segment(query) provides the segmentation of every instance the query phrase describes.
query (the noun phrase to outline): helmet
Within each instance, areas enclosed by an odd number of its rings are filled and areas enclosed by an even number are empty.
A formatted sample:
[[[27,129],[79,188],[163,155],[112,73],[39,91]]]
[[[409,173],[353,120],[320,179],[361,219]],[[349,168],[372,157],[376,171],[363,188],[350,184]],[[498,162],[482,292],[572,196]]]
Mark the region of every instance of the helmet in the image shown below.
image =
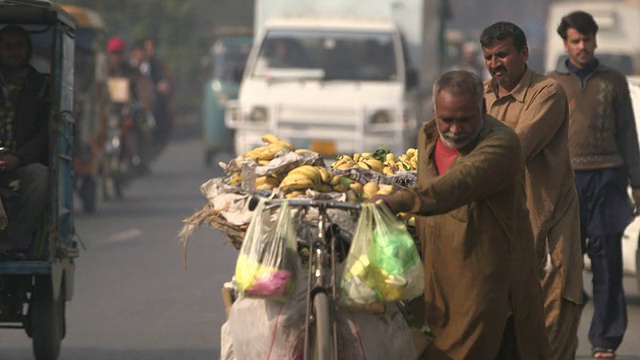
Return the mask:
[[[107,46],[107,51],[110,53],[121,52],[125,52],[126,46],[125,42],[122,38],[118,37],[114,37],[110,39],[109,40]]]

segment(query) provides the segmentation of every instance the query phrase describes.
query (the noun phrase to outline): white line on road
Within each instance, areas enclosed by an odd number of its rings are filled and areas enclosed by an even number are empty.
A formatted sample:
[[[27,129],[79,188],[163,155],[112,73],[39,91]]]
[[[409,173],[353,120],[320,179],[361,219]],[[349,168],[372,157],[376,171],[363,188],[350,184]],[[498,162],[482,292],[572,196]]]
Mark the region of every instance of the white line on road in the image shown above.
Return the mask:
[[[132,228],[132,229],[127,230],[116,233],[111,236],[107,241],[107,242],[112,243],[116,243],[129,241],[142,235],[142,230],[136,228]]]

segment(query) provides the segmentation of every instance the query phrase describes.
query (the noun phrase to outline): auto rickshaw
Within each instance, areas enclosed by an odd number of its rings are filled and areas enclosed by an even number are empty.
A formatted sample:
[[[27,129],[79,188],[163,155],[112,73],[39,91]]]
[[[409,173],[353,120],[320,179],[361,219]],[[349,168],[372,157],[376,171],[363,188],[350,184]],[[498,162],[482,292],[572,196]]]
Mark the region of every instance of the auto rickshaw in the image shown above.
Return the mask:
[[[90,213],[95,212],[100,175],[109,168],[100,166],[105,158],[104,154],[109,102],[109,96],[107,86],[107,65],[105,52],[106,26],[102,16],[91,9],[68,5],[60,5],[63,9],[73,16],[77,22],[75,53],[75,67],[74,118],[76,118],[74,152],[74,164],[75,186],[85,212]]]
[[[252,43],[252,30],[244,27],[220,27],[215,32],[215,41],[209,53],[203,60],[207,79],[205,83],[202,108],[202,120],[205,149],[204,153],[205,165],[210,166],[217,151],[233,150],[233,130],[226,127],[224,121],[224,114],[227,101],[236,99],[238,95],[239,85]]]
[[[47,117],[49,132],[49,144],[48,163],[50,188],[46,207],[37,230],[31,236],[28,257],[20,259],[0,259],[0,327],[22,329],[32,338],[34,355],[37,360],[58,359],[61,343],[66,334],[65,305],[73,297],[75,268],[74,260],[79,254],[78,243],[74,233],[73,196],[73,166],[74,122],[73,113],[75,21],[66,11],[49,1],[23,0],[0,0],[0,28],[10,24],[19,25],[28,30],[31,36],[33,54],[30,62],[36,69],[48,77],[47,95],[50,102],[50,110]]]

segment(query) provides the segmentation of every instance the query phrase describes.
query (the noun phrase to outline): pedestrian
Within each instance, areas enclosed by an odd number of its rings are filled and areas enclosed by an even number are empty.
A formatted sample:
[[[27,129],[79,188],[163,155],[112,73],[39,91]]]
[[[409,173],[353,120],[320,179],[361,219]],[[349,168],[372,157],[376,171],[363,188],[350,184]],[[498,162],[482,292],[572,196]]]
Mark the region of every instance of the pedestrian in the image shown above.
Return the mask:
[[[581,10],[564,16],[557,30],[564,42],[565,50],[570,57],[549,75],[557,80],[565,89],[568,97],[570,122],[568,147],[575,172],[576,185],[580,199],[581,231],[583,246],[591,261],[592,273],[594,313],[589,332],[589,339],[592,345],[594,358],[613,358],[624,337],[627,325],[626,303],[623,284],[621,239],[625,228],[632,220],[632,211],[627,190],[630,184],[635,205],[640,204],[640,160],[636,126],[627,81],[621,73],[600,63],[594,55],[598,26],[591,15]]]
[[[563,89],[555,80],[535,72],[527,67],[528,51],[525,33],[516,25],[509,22],[498,22],[483,30],[480,39],[486,66],[492,78],[485,82],[485,96],[488,113],[512,128],[518,135],[522,144],[525,165],[527,203],[534,236],[534,243],[542,271],[541,280],[545,311],[545,322],[551,350],[551,359],[573,359],[577,350],[577,337],[582,299],[582,282],[583,262],[580,241],[580,219],[578,198],[567,145],[569,124],[567,98]]]
[[[148,73],[152,81],[155,95],[155,104],[153,112],[156,123],[155,145],[158,149],[154,152],[159,153],[160,149],[164,148],[170,139],[173,128],[176,106],[174,98],[174,86],[172,76],[168,67],[164,60],[157,55],[156,43],[155,39],[147,38],[142,43],[148,67]]]
[[[471,41],[466,41],[460,48],[460,57],[457,64],[449,70],[464,70],[469,71],[479,76],[483,80],[489,79],[490,77],[482,61],[482,53],[479,45],[475,42]]]
[[[524,161],[519,139],[511,129],[487,114],[484,106],[482,81],[475,74],[461,70],[444,73],[433,85],[435,119],[422,126],[418,135],[419,164],[416,187],[385,196],[375,196],[372,201],[383,200],[393,212],[410,212],[416,214],[416,228],[421,242],[425,268],[424,321],[432,330],[435,339],[423,353],[421,359],[547,359],[548,343],[544,329],[543,311],[537,264],[530,254],[534,252],[531,227],[527,213],[524,189]]]

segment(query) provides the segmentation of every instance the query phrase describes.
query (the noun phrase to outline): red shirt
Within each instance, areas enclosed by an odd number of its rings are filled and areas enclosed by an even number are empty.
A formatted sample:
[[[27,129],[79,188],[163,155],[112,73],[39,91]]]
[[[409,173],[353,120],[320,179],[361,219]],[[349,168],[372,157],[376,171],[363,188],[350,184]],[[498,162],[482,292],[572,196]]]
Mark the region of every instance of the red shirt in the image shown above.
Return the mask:
[[[435,152],[435,161],[437,169],[439,174],[444,174],[449,168],[451,164],[458,154],[458,149],[449,147],[446,144],[442,143],[439,136],[436,143]]]

